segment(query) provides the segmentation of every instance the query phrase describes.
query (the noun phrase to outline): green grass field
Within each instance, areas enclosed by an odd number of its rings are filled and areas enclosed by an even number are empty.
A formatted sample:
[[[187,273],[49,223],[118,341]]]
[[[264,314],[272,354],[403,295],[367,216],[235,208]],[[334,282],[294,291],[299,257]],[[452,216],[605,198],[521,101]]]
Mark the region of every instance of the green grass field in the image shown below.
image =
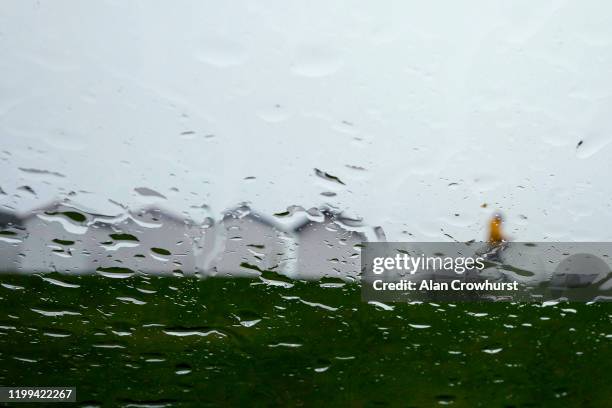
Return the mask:
[[[460,407],[526,407],[541,406],[612,407],[611,305],[567,303],[544,307],[539,304],[480,303],[371,305],[361,302],[359,284],[343,284],[337,281],[293,282],[278,287],[273,280],[133,276],[122,280],[95,275],[73,276],[55,274],[40,276],[0,275],[0,384],[7,386],[77,386],[77,398],[82,405],[113,406],[378,406],[427,407],[450,404]]]

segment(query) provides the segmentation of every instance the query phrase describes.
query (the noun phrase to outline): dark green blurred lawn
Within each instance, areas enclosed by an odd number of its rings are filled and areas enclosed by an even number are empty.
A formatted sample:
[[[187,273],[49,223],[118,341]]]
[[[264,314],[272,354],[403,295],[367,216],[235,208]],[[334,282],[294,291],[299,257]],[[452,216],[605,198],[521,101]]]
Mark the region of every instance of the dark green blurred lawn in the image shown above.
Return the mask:
[[[543,406],[612,407],[611,304],[561,304],[543,307],[539,304],[482,303],[432,304],[390,304],[392,310],[361,302],[359,284],[341,284],[335,281],[293,282],[290,288],[257,279],[186,278],[134,276],[123,280],[94,275],[72,276],[55,274],[43,276],[79,287],[64,287],[38,276],[1,275],[0,295],[0,382],[6,386],[76,386],[79,403],[106,406],[149,404],[163,406],[407,406],[512,407]]]

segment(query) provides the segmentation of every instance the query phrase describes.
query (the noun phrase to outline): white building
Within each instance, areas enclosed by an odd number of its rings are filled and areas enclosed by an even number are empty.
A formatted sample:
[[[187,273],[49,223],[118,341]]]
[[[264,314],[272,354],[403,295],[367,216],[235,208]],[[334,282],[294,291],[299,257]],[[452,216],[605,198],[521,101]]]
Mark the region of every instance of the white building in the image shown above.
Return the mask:
[[[16,270],[21,247],[25,234],[21,225],[21,221],[16,214],[5,212],[0,212],[0,272],[8,272]]]
[[[124,216],[105,226],[103,222],[92,225],[107,231],[104,240],[99,242],[94,256],[96,268],[122,267],[146,273],[161,274],[193,274],[196,268],[194,246],[201,234],[200,228],[191,221],[179,215],[166,210],[154,207],[149,207],[136,211],[130,212]]]
[[[291,264],[295,262],[295,253],[292,249],[295,245],[295,238],[281,227],[273,218],[258,214],[245,205],[226,212],[221,221],[205,229],[198,258],[198,263],[204,275],[229,276],[251,276],[259,274],[259,270],[270,270],[280,273],[291,275],[292,268]]]
[[[175,274],[210,276],[255,276],[268,269],[297,279],[318,279],[322,277],[357,278],[360,273],[360,244],[367,240],[358,221],[345,219],[329,210],[306,209],[298,208],[289,216],[279,219],[258,214],[245,205],[226,212],[219,222],[208,221],[201,225],[169,211],[152,207],[113,216],[89,214],[78,209],[69,201],[51,203],[30,213],[20,219],[20,226],[10,226],[16,231],[15,235],[0,236],[0,255],[3,255],[5,270],[18,258],[18,270],[25,272],[49,272],[90,273],[107,268],[124,268],[145,273],[170,275]]]
[[[345,228],[346,223],[340,221],[339,215],[327,210],[322,210],[320,220],[310,220],[295,229],[298,239],[298,248],[297,277],[301,279],[319,279],[323,277],[335,277],[343,279],[357,279],[360,273],[361,266],[360,257],[360,245],[367,240],[364,233]]]
[[[64,273],[82,273],[91,271],[96,268],[91,254],[96,248],[96,241],[104,236],[105,232],[88,227],[99,216],[82,211],[68,201],[61,202],[55,202],[35,210],[22,217],[21,221],[25,234],[20,247],[18,270],[24,272],[45,272],[56,271]]]

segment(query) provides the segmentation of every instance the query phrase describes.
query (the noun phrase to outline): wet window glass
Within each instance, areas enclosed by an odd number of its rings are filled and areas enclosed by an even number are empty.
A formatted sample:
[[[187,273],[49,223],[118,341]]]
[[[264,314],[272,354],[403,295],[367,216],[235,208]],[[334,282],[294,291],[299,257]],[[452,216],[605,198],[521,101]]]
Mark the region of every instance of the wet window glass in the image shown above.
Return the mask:
[[[76,387],[76,401],[87,406],[198,406],[207,405],[307,406],[436,405],[479,406],[606,406],[610,400],[610,307],[603,301],[612,299],[612,185],[608,179],[612,154],[612,9],[604,2],[525,2],[482,1],[471,5],[448,3],[259,2],[27,1],[1,2],[0,6],[0,383],[8,387]],[[459,256],[482,256],[483,266],[475,279],[526,285],[527,293],[454,299],[369,296],[367,262],[377,256],[442,256],[441,247]]]

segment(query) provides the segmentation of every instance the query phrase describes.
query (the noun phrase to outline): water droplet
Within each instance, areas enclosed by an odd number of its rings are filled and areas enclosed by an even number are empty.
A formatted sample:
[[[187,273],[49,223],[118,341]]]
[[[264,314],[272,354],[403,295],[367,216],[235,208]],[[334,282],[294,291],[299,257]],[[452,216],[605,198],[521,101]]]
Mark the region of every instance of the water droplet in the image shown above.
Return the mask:
[[[147,197],[155,197],[159,198],[166,199],[166,196],[152,189],[145,187],[138,187],[133,190],[135,191],[142,196]]]
[[[415,324],[409,323],[408,326],[409,326],[416,329],[424,329],[432,327],[430,326],[432,325],[419,324]]]
[[[345,183],[343,182],[337,177],[321,170],[314,168],[315,173],[317,176],[329,181],[335,182],[344,185]]]
[[[48,277],[42,276],[41,275],[41,279],[44,281],[60,287],[69,288],[78,288],[81,286],[80,285],[68,283],[60,280]]]
[[[191,373],[192,371],[192,369],[190,365],[186,364],[182,363],[184,364],[177,364],[176,367],[175,374],[178,375],[186,375]]]
[[[144,305],[148,302],[143,301],[130,297],[117,297],[117,300],[123,301],[124,302],[133,304],[138,305]]]
[[[75,315],[81,315],[79,314],[81,313],[72,311],[66,310],[45,310],[33,308],[29,309],[31,310],[46,317],[57,317]]]
[[[26,173],[38,175],[50,175],[52,176],[64,178],[66,176],[58,172],[51,171],[32,168],[25,168],[19,167],[19,170]]]
[[[179,328],[174,329],[164,329],[163,332],[168,335],[172,336],[181,337],[197,336],[202,337],[207,337],[211,335],[221,337],[227,337],[224,333],[219,332],[218,330],[209,329],[203,330],[197,329]]]
[[[136,273],[132,270],[127,268],[117,267],[100,267],[95,270],[100,275],[108,278],[121,279],[125,279],[131,277]]]

